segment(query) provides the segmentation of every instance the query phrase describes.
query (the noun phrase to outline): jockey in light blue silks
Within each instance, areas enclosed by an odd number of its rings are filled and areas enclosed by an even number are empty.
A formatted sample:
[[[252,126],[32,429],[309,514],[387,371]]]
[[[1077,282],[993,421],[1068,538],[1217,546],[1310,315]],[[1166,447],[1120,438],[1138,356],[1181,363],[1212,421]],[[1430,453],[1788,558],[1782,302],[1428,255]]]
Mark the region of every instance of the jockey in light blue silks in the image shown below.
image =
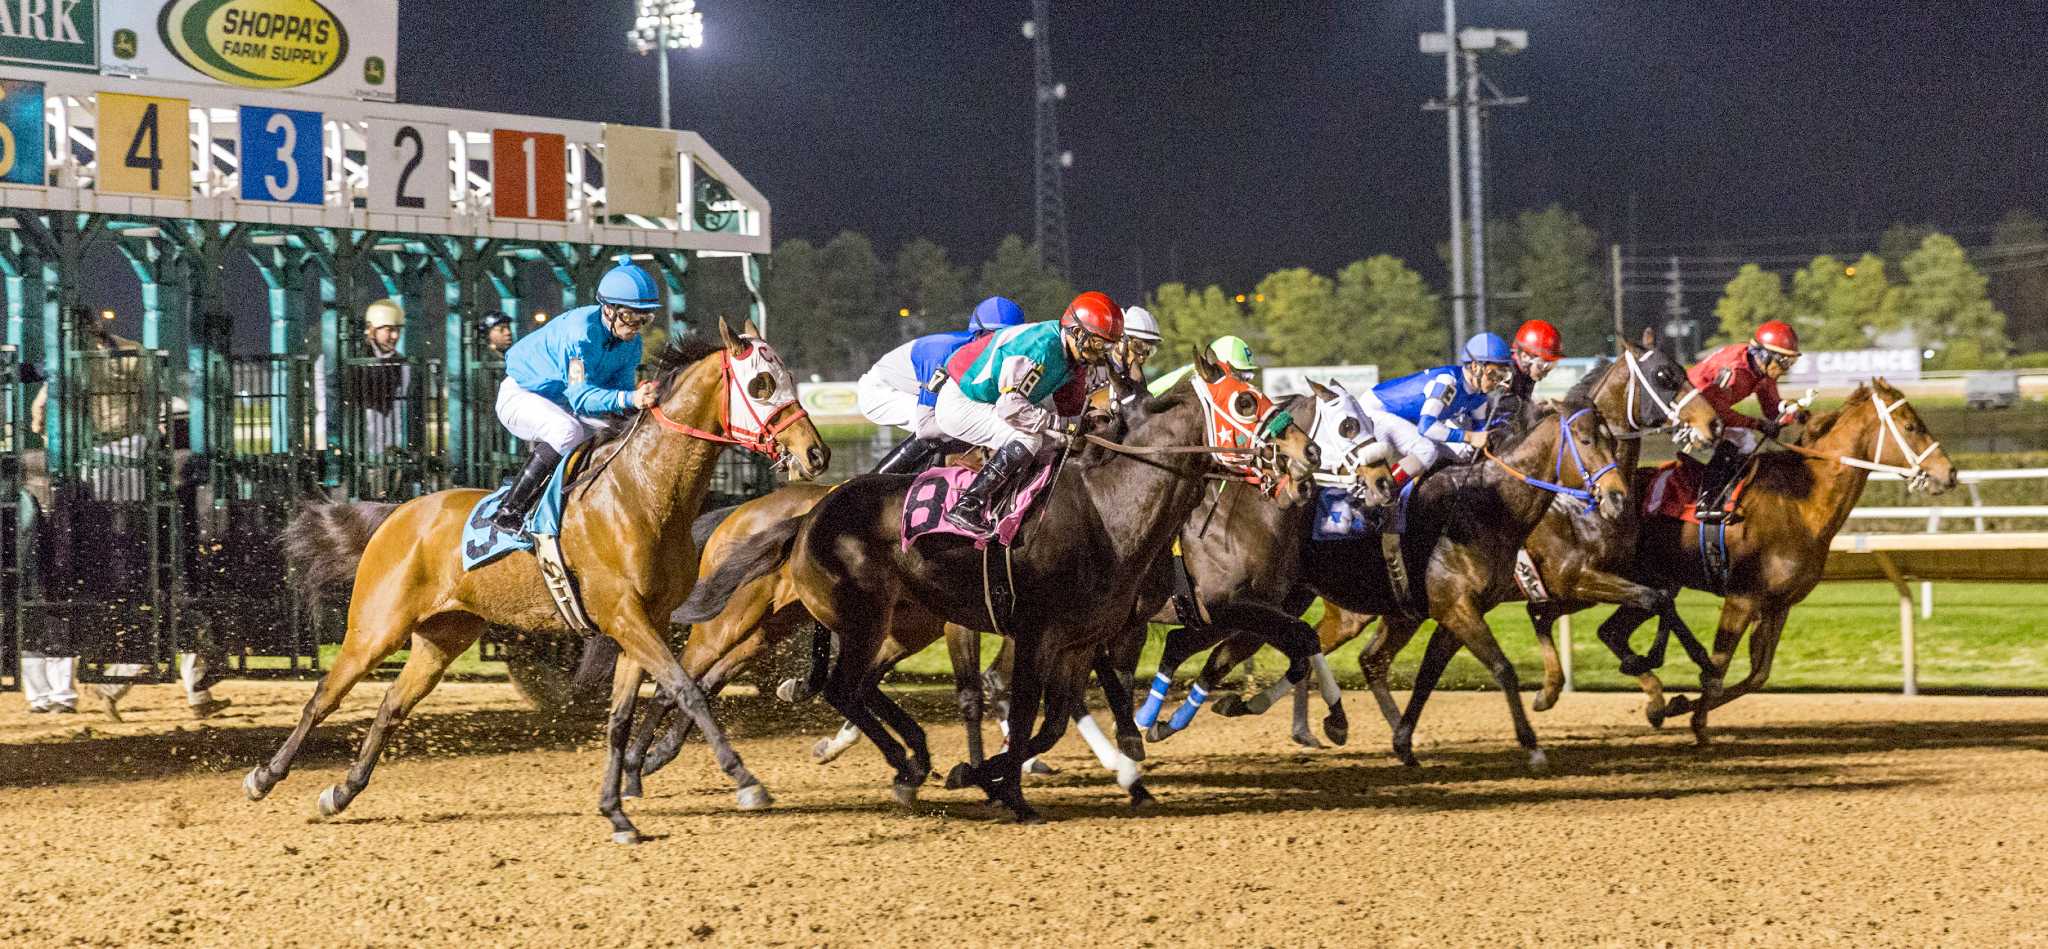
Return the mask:
[[[494,404],[498,418],[511,434],[531,444],[534,451],[501,502],[493,521],[501,530],[518,532],[560,459],[604,424],[599,417],[646,408],[656,403],[656,383],[635,383],[643,348],[640,334],[662,302],[655,280],[638,265],[623,262],[604,275],[596,289],[599,303],[570,310],[516,341],[506,353],[506,375]]]
[[[951,443],[933,419],[939,391],[949,382],[945,364],[957,350],[982,335],[1025,323],[1023,310],[1007,297],[991,296],[976,306],[965,330],[925,335],[896,347],[882,357],[858,381],[857,402],[861,414],[878,426],[903,428],[913,436],[895,446],[874,469],[874,473],[912,474],[922,470]]]
[[[1506,341],[1494,333],[1481,333],[1470,338],[1460,350],[1459,364],[1434,368],[1386,381],[1359,395],[1358,403],[1372,421],[1374,434],[1401,457],[1394,470],[1395,484],[1404,484],[1447,461],[1469,461],[1485,443],[1491,398],[1506,389],[1513,376],[1513,355]]]

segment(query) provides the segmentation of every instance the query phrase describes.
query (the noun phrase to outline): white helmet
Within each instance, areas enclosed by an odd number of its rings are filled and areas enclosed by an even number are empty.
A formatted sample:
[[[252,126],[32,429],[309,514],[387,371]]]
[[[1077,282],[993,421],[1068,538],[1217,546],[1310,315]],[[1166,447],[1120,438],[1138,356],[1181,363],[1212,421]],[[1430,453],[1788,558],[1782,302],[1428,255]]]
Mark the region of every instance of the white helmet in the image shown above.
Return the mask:
[[[1124,334],[1128,337],[1155,342],[1160,341],[1162,337],[1157,319],[1143,306],[1133,305],[1124,308]]]
[[[373,302],[366,308],[364,316],[366,327],[372,329],[386,327],[402,327],[405,322],[404,311],[394,299],[384,298]]]

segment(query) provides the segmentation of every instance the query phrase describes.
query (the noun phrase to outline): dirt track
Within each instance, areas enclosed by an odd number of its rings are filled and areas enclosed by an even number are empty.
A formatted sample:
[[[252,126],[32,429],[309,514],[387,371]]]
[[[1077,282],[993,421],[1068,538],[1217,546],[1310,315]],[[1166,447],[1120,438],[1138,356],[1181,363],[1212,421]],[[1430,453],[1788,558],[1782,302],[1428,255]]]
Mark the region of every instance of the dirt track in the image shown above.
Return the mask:
[[[837,724],[818,712],[773,718],[759,699],[725,705],[744,754],[779,799],[774,812],[745,816],[698,745],[630,808],[652,843],[614,846],[594,810],[596,725],[550,723],[521,710],[503,685],[447,684],[422,707],[355,807],[334,822],[314,821],[313,797],[337,777],[382,688],[362,688],[268,801],[243,800],[240,776],[280,741],[311,686],[229,682],[236,707],[203,727],[185,718],[174,688],[139,689],[119,726],[98,715],[26,716],[16,695],[0,696],[0,946],[179,942],[197,944],[840,944],[894,943],[1311,944],[1834,942],[1859,944],[2048,943],[2048,700],[1761,696],[1721,713],[1721,742],[1697,751],[1685,731],[1648,732],[1627,695],[1576,695],[1536,720],[1552,756],[1551,776],[1525,775],[1497,694],[1440,695],[1417,738],[1422,770],[1394,765],[1368,696],[1352,695],[1352,747],[1310,752],[1286,744],[1283,717],[1204,721],[1153,751],[1148,782],[1163,804],[1156,816],[1133,818],[1074,737],[1051,757],[1066,770],[1031,789],[1052,825],[1012,827],[973,795],[932,787],[915,815],[890,804],[880,757],[864,748],[823,769],[807,761],[809,741]],[[933,732],[941,769],[961,753],[958,727]],[[924,720],[943,721],[944,705],[923,702]]]

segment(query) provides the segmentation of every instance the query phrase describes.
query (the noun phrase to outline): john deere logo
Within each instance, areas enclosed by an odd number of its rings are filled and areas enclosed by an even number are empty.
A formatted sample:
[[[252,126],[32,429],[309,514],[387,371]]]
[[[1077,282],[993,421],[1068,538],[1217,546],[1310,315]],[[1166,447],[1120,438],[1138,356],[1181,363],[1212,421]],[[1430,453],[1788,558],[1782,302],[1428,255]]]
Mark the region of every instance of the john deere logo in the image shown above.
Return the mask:
[[[119,29],[114,32],[113,41],[113,51],[116,57],[125,60],[134,58],[139,51],[138,37],[134,30],[127,29]]]
[[[340,20],[316,0],[174,0],[164,8],[157,27],[166,45],[184,64],[219,81],[247,87],[286,88],[304,85],[328,75],[347,57],[348,36]]]

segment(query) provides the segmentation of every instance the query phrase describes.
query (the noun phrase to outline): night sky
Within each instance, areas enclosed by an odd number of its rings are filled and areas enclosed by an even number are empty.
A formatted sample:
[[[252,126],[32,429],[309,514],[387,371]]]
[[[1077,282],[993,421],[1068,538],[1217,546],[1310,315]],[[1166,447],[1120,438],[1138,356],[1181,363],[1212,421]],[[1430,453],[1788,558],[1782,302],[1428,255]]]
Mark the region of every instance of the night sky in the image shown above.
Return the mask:
[[[1628,195],[1635,194],[1634,236],[1645,245],[1778,235],[1858,234],[1798,249],[1862,248],[1891,221],[1987,226],[2014,205],[2048,211],[2048,76],[2038,44],[2048,33],[2048,4],[1925,2],[1469,2],[1459,8],[1463,24],[1527,28],[1532,48],[1488,65],[1502,90],[1534,101],[1497,114],[1491,143],[1490,209],[1513,210],[1564,202],[1612,238],[1629,231]],[[1441,27],[1441,5],[1429,0],[1335,3],[1084,3],[1054,2],[1054,61],[1071,92],[1061,116],[1062,143],[1076,154],[1066,183],[1076,279],[1122,296],[1169,279],[1243,287],[1280,266],[1307,265],[1325,272],[1373,252],[1397,253],[1441,282],[1435,248],[1446,230],[1443,118],[1418,106],[1442,91],[1442,59],[1418,53],[1415,33]],[[709,41],[674,60],[676,124],[699,131],[773,201],[775,238],[827,239],[844,227],[867,232],[885,255],[920,234],[947,246],[957,262],[980,263],[1004,234],[1031,232],[1031,45],[1020,35],[1026,0],[868,0],[851,3],[702,0]],[[404,102],[655,125],[654,61],[626,49],[632,0],[403,0],[399,73]]]
[[[1504,90],[1534,101],[1499,114],[1491,144],[1491,208],[1518,209],[1562,201],[1611,235],[1627,230],[1627,194],[1637,194],[1636,235],[1644,243],[1879,230],[1895,220],[1987,225],[2013,205],[2048,208],[2048,72],[2040,68],[2048,4],[1939,2],[1472,2],[1459,6],[1463,23],[1529,29],[1531,49],[1488,66]],[[1440,2],[1263,3],[1053,3],[1055,67],[1070,89],[1060,134],[1076,158],[1067,183],[1076,277],[1121,293],[1172,278],[1241,286],[1278,267],[1305,264],[1326,272],[1365,254],[1392,251],[1435,273],[1446,218],[1442,118],[1417,106],[1442,90],[1442,61],[1417,52],[1415,33],[1442,27]],[[886,249],[921,234],[978,263],[1004,234],[1031,230],[1031,47],[1017,29],[1030,10],[1025,0],[908,0],[848,3],[701,0],[709,41],[675,59],[676,124],[702,132],[774,202],[776,237],[828,238],[843,227],[865,231]],[[582,3],[495,0],[481,18],[475,2],[404,0],[401,97],[422,103],[654,124],[654,61],[625,51],[629,0]]]

